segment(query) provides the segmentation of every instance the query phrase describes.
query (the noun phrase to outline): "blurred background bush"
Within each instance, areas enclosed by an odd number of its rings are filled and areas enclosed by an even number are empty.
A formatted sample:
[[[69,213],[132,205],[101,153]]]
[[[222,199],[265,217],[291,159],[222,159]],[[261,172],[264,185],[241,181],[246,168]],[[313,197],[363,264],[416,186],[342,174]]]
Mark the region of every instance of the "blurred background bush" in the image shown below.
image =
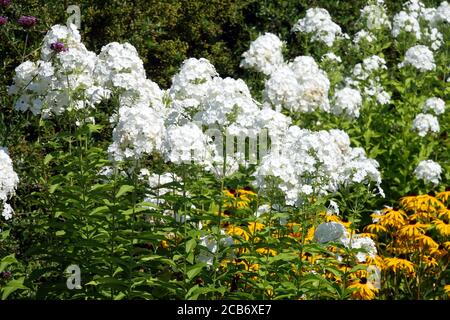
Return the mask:
[[[342,27],[344,32],[352,33],[361,8],[366,4],[366,0],[341,1],[319,0],[197,0],[140,0],[128,1],[120,0],[98,1],[87,0],[75,1],[48,0],[44,2],[36,0],[13,0],[11,5],[0,13],[9,17],[9,22],[0,33],[0,59],[7,72],[1,75],[0,84],[3,87],[11,82],[11,70],[21,62],[22,55],[13,48],[22,47],[25,34],[14,22],[20,15],[33,15],[39,19],[39,24],[29,32],[29,42],[32,48],[36,48],[46,31],[54,24],[65,23],[68,16],[65,9],[72,4],[80,6],[82,19],[81,30],[83,41],[89,49],[99,52],[102,46],[110,42],[129,42],[135,46],[143,59],[149,77],[164,88],[170,87],[171,78],[183,60],[189,57],[205,57],[213,63],[222,76],[241,76],[243,70],[239,69],[240,55],[248,48],[250,41],[255,39],[260,33],[267,32],[275,33],[288,42],[288,47],[292,48],[295,40],[290,31],[294,23],[305,14],[306,9],[312,7],[322,7],[328,10],[336,22]],[[386,0],[386,4],[391,12],[399,11],[404,1]],[[427,0],[423,3],[428,6],[437,6],[440,0]],[[299,43],[296,50],[301,50]]]

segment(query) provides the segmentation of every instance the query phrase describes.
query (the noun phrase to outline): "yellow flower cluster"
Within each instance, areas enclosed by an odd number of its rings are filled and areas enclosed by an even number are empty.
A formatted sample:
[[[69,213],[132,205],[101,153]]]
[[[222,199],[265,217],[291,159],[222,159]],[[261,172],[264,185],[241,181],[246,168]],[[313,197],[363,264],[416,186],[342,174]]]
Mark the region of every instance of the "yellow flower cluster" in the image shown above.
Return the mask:
[[[364,228],[364,232],[357,235],[370,237],[377,243],[378,253],[374,258],[367,255],[364,262],[358,262],[353,253],[340,246],[328,245],[324,251],[303,249],[310,244],[314,247],[314,225],[307,228],[298,223],[288,222],[281,230],[276,228],[271,237],[279,239],[285,237],[291,239],[292,253],[298,256],[297,261],[291,261],[294,276],[311,272],[337,284],[344,285],[349,291],[353,299],[366,300],[374,299],[380,292],[382,282],[380,276],[401,275],[409,279],[425,274],[436,276],[449,265],[450,238],[450,190],[433,195],[406,196],[400,199],[400,208],[387,207],[371,215],[373,223]],[[261,232],[267,231],[267,225],[254,221],[238,225],[226,224],[225,231],[234,237],[236,243],[245,244],[236,251],[237,257],[225,263],[241,266],[240,271],[252,273],[251,279],[255,280],[262,265],[238,257],[249,253],[247,243],[251,242],[259,248],[255,251],[262,256],[276,256],[278,252],[270,248],[257,246],[263,243]],[[256,195],[250,191],[242,189],[224,191],[225,198],[224,207],[231,209],[249,208]],[[320,213],[317,222],[336,222],[343,225],[351,238],[355,233],[352,224],[339,216]],[[450,298],[450,285],[446,284],[443,290]],[[287,247],[279,252],[288,252]],[[372,269],[376,270],[377,275],[375,277]],[[243,275],[238,273],[239,278]]]
[[[449,265],[450,237],[450,200],[450,191],[438,192],[435,196],[430,195],[406,196],[400,199],[400,208],[385,207],[382,211],[372,214],[373,223],[364,228],[374,239],[378,239],[379,245],[385,244],[383,247],[385,254],[379,267],[386,272],[391,272],[395,274],[400,274],[408,278],[423,276],[424,272],[429,275],[438,274]]]
[[[245,188],[245,189],[242,188],[238,189],[227,189],[223,190],[223,197],[224,195],[223,205],[225,210],[239,209],[248,208],[250,207],[250,203],[256,199],[256,193],[249,189]]]

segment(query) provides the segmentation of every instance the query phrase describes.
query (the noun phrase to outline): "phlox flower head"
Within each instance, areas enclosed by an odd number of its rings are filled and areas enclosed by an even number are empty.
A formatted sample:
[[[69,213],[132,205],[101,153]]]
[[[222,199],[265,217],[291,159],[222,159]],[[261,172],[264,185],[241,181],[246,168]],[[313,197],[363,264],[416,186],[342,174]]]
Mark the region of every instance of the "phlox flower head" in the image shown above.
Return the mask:
[[[334,96],[334,101],[331,106],[331,112],[336,115],[344,114],[352,118],[358,118],[360,114],[359,110],[362,104],[362,98],[359,90],[354,89],[347,87],[337,91]]]
[[[13,212],[12,208],[7,202],[8,199],[15,194],[15,191],[19,182],[19,178],[17,174],[14,170],[12,161],[6,149],[0,146],[0,173],[1,171],[0,180],[0,208],[3,208],[2,212],[2,216],[8,221],[12,216]]]
[[[206,235],[200,237],[198,245],[202,247],[199,254],[196,257],[196,261],[204,263],[209,266],[213,265],[214,261],[214,258],[217,254],[219,250],[219,245],[222,247],[227,247],[232,246],[234,242],[232,237],[228,236],[224,237],[225,233],[222,229],[221,232],[221,238],[218,243],[215,236],[210,234]]]
[[[422,45],[416,45],[416,46],[409,48],[407,51],[403,62],[399,64],[400,69],[401,68],[409,65],[415,68],[421,72],[424,72],[434,70],[436,67],[434,60],[433,52],[427,47]]]
[[[423,112],[427,112],[431,111],[432,112],[436,115],[442,115],[445,111],[445,101],[440,98],[434,97],[427,99],[423,106],[422,105],[422,110]]]
[[[320,69],[318,65],[312,57],[308,56],[298,56],[289,64],[277,69],[265,83],[264,96],[264,100],[277,108],[284,108],[292,112],[296,112],[309,113],[318,110],[329,112],[330,108],[328,97],[330,82],[326,73]]]
[[[378,169],[378,164],[375,160],[367,158],[364,151],[360,148],[351,148],[349,136],[341,130],[320,131],[316,132],[300,128],[296,126],[291,126],[275,147],[273,146],[269,153],[263,158],[255,173],[255,183],[262,191],[271,190],[274,186],[284,193],[286,205],[300,205],[305,198],[314,195],[325,195],[338,190],[340,186],[362,183],[367,184],[373,182],[378,185],[382,182]]]
[[[373,0],[372,2],[365,6],[361,11],[361,18],[365,23],[366,26],[370,31],[385,28],[391,29],[391,23],[386,13],[386,9],[383,2],[378,1],[375,4]]]
[[[210,147],[210,142],[208,138],[196,124],[192,123],[188,123],[182,126],[170,126],[167,130],[163,144],[164,153],[166,161],[178,164],[183,163],[189,163],[193,162],[202,165],[210,159],[212,151]]]
[[[283,42],[275,35],[271,33],[266,33],[260,36],[250,44],[250,49],[242,54],[243,59],[241,62],[240,66],[244,68],[252,68],[259,72],[269,75],[280,66],[284,63],[283,55],[282,54]]]
[[[298,20],[291,30],[294,32],[300,32],[312,35],[311,41],[317,41],[325,43],[328,47],[332,47],[336,37],[342,33],[340,26],[333,22],[330,15],[326,9],[320,8],[311,8],[308,9],[304,18]]]
[[[414,173],[417,179],[422,180],[426,183],[431,183],[435,185],[438,185],[441,178],[442,171],[442,167],[438,163],[431,160],[424,160],[419,163],[417,167],[415,168]]]
[[[417,131],[419,136],[424,137],[429,133],[438,133],[440,130],[440,128],[438,120],[436,116],[429,114],[425,114],[421,113],[417,115],[413,121],[413,130]]]
[[[138,105],[134,107],[123,107],[119,109],[119,119],[117,124],[113,131],[113,143],[109,146],[108,151],[112,159],[116,161],[128,160],[136,160],[148,155],[157,150],[161,150],[163,136],[165,131],[164,120],[155,110],[146,106]]]

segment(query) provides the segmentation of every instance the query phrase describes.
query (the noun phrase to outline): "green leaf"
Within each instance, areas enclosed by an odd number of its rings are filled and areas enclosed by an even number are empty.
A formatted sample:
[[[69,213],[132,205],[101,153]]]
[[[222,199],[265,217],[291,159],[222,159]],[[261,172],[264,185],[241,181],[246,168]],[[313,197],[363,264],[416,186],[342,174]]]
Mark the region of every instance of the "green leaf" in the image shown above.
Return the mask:
[[[196,247],[197,243],[196,239],[190,239],[190,240],[186,242],[186,253],[189,253]]]
[[[115,296],[114,295],[114,300],[121,300],[126,297],[125,293],[121,292],[120,293]]]
[[[187,255],[186,260],[186,261],[192,264],[194,263],[195,257],[193,252],[191,252]]]
[[[192,266],[187,272],[187,276],[189,280],[191,280],[200,273],[205,265],[204,263],[203,263]]]
[[[49,193],[52,194],[53,194],[60,185],[59,183],[57,184],[51,185],[49,189]]]
[[[29,289],[25,286],[23,284],[25,277],[20,277],[22,278],[12,280],[7,283],[6,286],[1,289],[2,295],[2,300],[6,300],[9,295],[17,290],[27,290]]]
[[[14,254],[13,254],[3,257],[0,263],[0,272],[3,272],[6,268],[8,266],[12,264],[17,263],[17,261]]]
[[[128,185],[122,185],[116,195],[116,198],[119,198],[124,195],[134,190],[134,186]]]
[[[44,164],[47,165],[53,158],[54,157],[50,154],[47,154],[44,159]]]

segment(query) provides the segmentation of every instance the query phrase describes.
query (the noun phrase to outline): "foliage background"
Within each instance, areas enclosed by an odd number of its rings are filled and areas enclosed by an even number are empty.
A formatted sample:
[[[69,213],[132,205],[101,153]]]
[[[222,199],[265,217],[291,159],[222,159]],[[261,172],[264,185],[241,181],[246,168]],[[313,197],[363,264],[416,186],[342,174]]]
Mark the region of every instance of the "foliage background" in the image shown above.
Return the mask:
[[[265,32],[272,32],[287,42],[286,57],[291,58],[306,52],[303,43],[289,31],[293,24],[311,7],[323,7],[329,11],[334,21],[342,27],[344,32],[354,33],[360,9],[366,4],[365,0],[340,1],[320,0],[210,0],[172,0],[166,1],[144,0],[126,1],[122,0],[100,1],[85,0],[76,2],[55,0],[42,1],[34,0],[21,0],[0,12],[9,17],[10,23],[0,29],[0,144],[8,147],[21,180],[14,205],[23,216],[12,228],[11,238],[16,239],[0,249],[0,257],[14,251],[26,268],[15,271],[19,276],[22,271],[32,280],[27,285],[39,288],[34,297],[48,297],[49,292],[56,292],[55,284],[64,283],[60,270],[77,259],[87,265],[98,265],[97,269],[90,269],[94,289],[85,292],[87,297],[103,297],[109,294],[94,288],[102,281],[110,288],[122,292],[121,283],[114,283],[114,277],[107,278],[110,274],[116,275],[117,270],[109,270],[109,265],[118,264],[128,273],[124,278],[130,278],[137,283],[154,280],[144,279],[135,271],[137,266],[152,269],[156,265],[166,266],[167,261],[139,262],[132,266],[109,261],[109,237],[116,229],[110,227],[114,214],[101,212],[91,217],[91,226],[79,229],[84,222],[75,220],[67,213],[76,209],[78,213],[94,211],[102,206],[100,199],[108,199],[115,204],[110,207],[118,212],[127,210],[131,204],[124,201],[116,206],[118,190],[106,189],[91,189],[88,194],[76,188],[59,190],[54,186],[71,184],[72,179],[91,186],[98,182],[89,180],[94,176],[91,171],[102,166],[103,151],[111,138],[111,129],[106,128],[87,134],[99,149],[87,150],[80,149],[70,158],[64,154],[71,142],[71,128],[54,125],[44,125],[31,115],[18,117],[12,106],[13,101],[6,94],[6,86],[11,84],[14,68],[27,59],[34,60],[38,57],[40,42],[47,31],[54,24],[64,24],[68,16],[65,9],[72,4],[80,5],[82,18],[81,27],[82,40],[89,50],[99,52],[102,46],[113,41],[130,43],[135,46],[144,62],[148,77],[164,88],[168,88],[174,75],[184,60],[190,57],[204,57],[210,60],[222,77],[244,78],[250,87],[257,91],[261,79],[239,67],[241,55],[258,35]],[[20,15],[33,15],[39,18],[39,24],[27,33],[13,22]],[[117,235],[127,244],[117,256],[125,261],[135,248],[129,244],[133,236],[124,234]],[[390,12],[399,12],[403,1],[385,0]],[[164,283],[152,292],[153,297],[168,297]],[[75,199],[90,198],[88,206],[82,201],[65,201],[70,195]],[[78,172],[77,176],[56,176],[57,172]],[[85,172],[79,172],[80,159],[90,159],[84,165]],[[42,208],[53,208],[48,217],[40,215]],[[437,6],[441,0],[422,1],[428,6]],[[51,264],[44,258],[48,254],[57,259]],[[160,238],[144,240],[156,245]],[[446,136],[442,141],[447,149],[450,145]],[[399,190],[391,200],[395,200],[405,190]],[[123,217],[122,225],[127,225],[130,221]],[[403,140],[394,151],[402,150]],[[74,243],[80,236],[87,241]],[[66,255],[67,251],[74,252],[73,258]],[[107,215],[107,227],[101,224]],[[133,291],[129,288],[127,297],[132,297]],[[179,296],[179,292],[169,292],[174,296]],[[129,180],[120,183],[132,184]],[[66,234],[60,234],[62,227]],[[28,45],[24,48],[25,38]]]

